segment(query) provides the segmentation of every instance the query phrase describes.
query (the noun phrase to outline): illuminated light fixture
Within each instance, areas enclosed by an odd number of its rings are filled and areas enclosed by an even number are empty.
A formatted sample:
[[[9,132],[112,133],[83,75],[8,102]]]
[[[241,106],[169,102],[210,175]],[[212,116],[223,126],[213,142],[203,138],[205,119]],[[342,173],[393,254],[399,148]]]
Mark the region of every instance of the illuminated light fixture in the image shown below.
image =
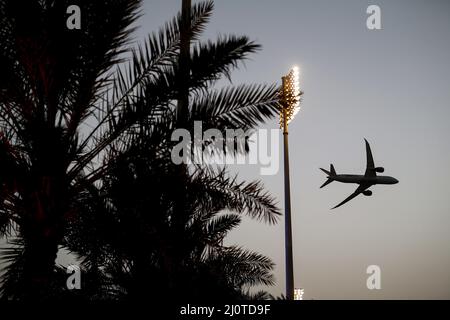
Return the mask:
[[[294,300],[303,300],[304,290],[305,289],[300,288],[296,288],[294,291]]]
[[[280,124],[283,128],[285,125],[284,116],[287,120],[286,125],[290,123],[294,119],[295,115],[299,112],[300,108],[300,104],[302,92],[300,90],[299,79],[300,75],[300,71],[298,66],[294,66],[286,76],[282,77],[282,86],[280,94],[280,101],[282,108],[280,116]]]

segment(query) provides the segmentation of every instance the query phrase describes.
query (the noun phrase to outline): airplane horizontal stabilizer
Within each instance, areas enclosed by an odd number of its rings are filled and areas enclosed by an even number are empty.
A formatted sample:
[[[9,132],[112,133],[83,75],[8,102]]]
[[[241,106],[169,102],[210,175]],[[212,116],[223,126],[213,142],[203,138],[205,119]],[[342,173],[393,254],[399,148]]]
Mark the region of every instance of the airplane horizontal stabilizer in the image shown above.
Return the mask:
[[[327,179],[327,181],[319,188],[323,188],[324,187],[333,181],[332,179]]]
[[[326,170],[322,168],[319,169],[321,170],[326,174],[329,176],[335,176],[336,174],[335,168],[334,168],[333,164],[330,164],[330,171]]]

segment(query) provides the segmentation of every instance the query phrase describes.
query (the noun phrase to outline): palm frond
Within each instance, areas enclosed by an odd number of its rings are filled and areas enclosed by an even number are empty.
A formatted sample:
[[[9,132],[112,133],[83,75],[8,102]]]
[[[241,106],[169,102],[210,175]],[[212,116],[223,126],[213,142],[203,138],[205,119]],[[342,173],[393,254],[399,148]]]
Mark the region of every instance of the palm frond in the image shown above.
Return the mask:
[[[237,288],[248,287],[259,285],[274,285],[274,278],[271,272],[274,267],[274,263],[269,258],[257,253],[233,246],[231,247],[225,248],[209,256],[208,259],[213,265],[219,264],[224,269],[224,273],[228,278],[230,282],[234,284]]]
[[[3,266],[3,270],[0,276],[0,299],[12,299],[17,298],[16,294],[22,291],[20,287],[22,286],[22,282],[24,263],[24,241],[20,238],[14,238],[7,241],[7,246],[0,248],[0,262]]]
[[[260,300],[258,301],[267,300],[271,300],[272,298],[272,297],[267,291],[261,290],[255,292],[251,292],[250,289],[243,293],[246,300]]]
[[[119,67],[112,86],[113,90],[112,101],[109,101],[111,87],[107,89],[103,113],[98,123],[81,145],[79,151],[83,149],[104,125],[108,125],[106,130],[96,147],[85,155],[80,164],[74,167],[74,171],[78,170],[96,156],[107,145],[117,138],[128,128],[141,119],[147,118],[156,112],[149,106],[157,106],[162,103],[166,104],[169,99],[174,97],[176,90],[175,77],[170,75],[177,62],[177,53],[180,43],[180,29],[181,13],[157,33],[149,35],[144,46],[133,50],[132,60],[124,70]],[[203,30],[211,15],[213,8],[213,1],[206,1],[194,5],[192,10],[191,25],[192,39],[196,39]],[[144,102],[142,98],[145,86],[145,96],[151,99]],[[140,113],[136,113],[136,108],[131,108],[132,104],[135,107],[141,105]]]
[[[211,219],[208,223],[206,227],[206,238],[209,239],[210,244],[214,244],[221,243],[226,235],[240,224],[242,220],[240,216],[236,214],[223,214],[218,217]]]
[[[231,81],[231,73],[232,69],[237,68],[239,63],[247,59],[248,55],[259,50],[261,46],[251,41],[245,36],[232,36],[220,36],[215,42],[209,41],[205,43],[201,42],[194,46],[190,62],[191,74],[191,90],[198,89],[207,89],[208,83],[213,82],[219,79],[224,75]]]
[[[273,85],[269,86],[265,85],[241,85],[234,87],[227,87],[220,90],[211,92],[194,100],[191,109],[191,118],[194,120],[200,120],[204,122],[206,127],[214,125],[219,128],[225,128],[242,129],[245,131],[249,129],[254,128],[260,123],[272,117],[278,113],[280,109],[277,86]]]
[[[208,207],[216,209],[229,210],[237,213],[247,215],[253,218],[271,223],[275,223],[281,214],[276,204],[275,200],[263,187],[260,181],[255,181],[247,183],[243,182],[238,183],[236,177],[232,178],[228,177],[225,170],[222,170],[218,173],[214,174],[204,171],[199,171],[194,174],[193,178],[193,182],[188,188],[194,190],[199,189],[204,196],[203,202],[207,209]]]

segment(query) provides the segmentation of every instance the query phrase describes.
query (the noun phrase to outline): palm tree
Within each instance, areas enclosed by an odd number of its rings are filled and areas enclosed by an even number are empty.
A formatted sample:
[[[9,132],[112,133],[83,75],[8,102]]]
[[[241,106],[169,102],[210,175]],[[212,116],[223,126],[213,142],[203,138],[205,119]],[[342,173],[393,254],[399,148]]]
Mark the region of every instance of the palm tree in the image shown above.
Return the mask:
[[[206,201],[201,199],[186,199],[176,214],[170,215],[167,210],[174,206],[169,197],[181,196],[198,174],[205,179],[204,171],[177,170],[167,158],[173,145],[168,134],[178,126],[175,103],[180,94],[180,67],[179,62],[181,13],[157,33],[149,35],[144,45],[136,48],[129,44],[132,25],[138,16],[139,0],[111,0],[100,3],[84,0],[79,2],[83,15],[82,30],[66,30],[65,25],[65,9],[70,5],[69,1],[14,1],[0,0],[0,70],[0,230],[1,234],[9,236],[16,235],[20,238],[19,249],[8,256],[13,261],[4,278],[4,283],[14,283],[15,290],[2,291],[8,297],[46,299],[59,284],[54,264],[59,245],[64,245],[84,256],[95,278],[98,267],[116,265],[102,261],[125,254],[124,260],[133,257],[133,247],[115,243],[107,231],[92,242],[82,241],[74,235],[87,234],[101,223],[114,226],[120,216],[119,230],[130,235],[122,221],[131,220],[130,231],[137,227],[132,214],[113,193],[115,184],[120,192],[126,191],[127,179],[114,183],[117,168],[126,168],[134,165],[126,160],[122,166],[116,165],[135,151],[133,147],[139,141],[151,142],[153,155],[144,158],[153,172],[150,177],[155,179],[150,190],[158,188],[157,181],[168,181],[163,193],[158,189],[150,206],[157,206],[156,212],[166,212],[165,216],[156,214],[152,219],[172,219],[177,231],[185,228],[198,207],[194,201]],[[212,12],[213,4],[208,1],[195,5],[190,13],[189,34],[194,44],[189,59],[189,93],[191,97],[185,127],[190,131],[194,120],[203,121],[203,128],[240,128],[245,130],[254,128],[262,121],[276,114],[278,107],[276,86],[252,85],[214,89],[214,83],[223,76],[228,76],[238,63],[260,47],[245,37],[232,36],[219,38],[216,42],[202,42],[198,39]],[[222,203],[222,207],[255,215],[265,211],[272,220],[277,213],[272,200],[265,201],[266,209],[247,207],[256,203],[246,199],[252,194],[260,195],[260,201],[268,200],[257,184],[243,185],[232,183],[217,172],[209,177],[229,182],[228,191],[241,192],[241,202]],[[189,250],[180,250],[167,264],[169,286],[176,286],[177,267]],[[238,195],[225,194],[222,198],[231,201]],[[135,214],[144,215],[149,205]],[[171,190],[178,182],[183,188]],[[121,288],[113,283],[109,287],[115,290]],[[97,250],[91,245],[100,242]],[[122,269],[132,267],[119,264]],[[242,254],[245,259],[254,256]]]
[[[105,147],[101,146],[88,146],[80,133],[88,118],[97,112],[99,99],[110,78],[108,72],[119,62],[132,30],[130,26],[137,18],[138,0],[107,1],[100,3],[80,0],[79,5],[84,8],[83,29],[74,31],[68,30],[65,25],[66,10],[71,1],[15,1],[1,0],[0,5],[0,42],[2,46],[0,53],[0,155],[1,166],[0,173],[1,188],[0,201],[1,231],[8,235],[14,226],[23,241],[23,295],[30,297],[44,297],[49,294],[58,246],[64,235],[66,217],[72,210],[72,197],[77,194],[79,188],[77,181],[85,175],[92,160]],[[111,136],[119,134],[110,131]]]
[[[155,155],[155,140],[145,139],[136,144],[110,162],[111,171],[105,178],[101,189],[87,194],[79,203],[87,207],[80,212],[89,213],[73,220],[66,239],[67,247],[81,255],[85,269],[98,274],[93,278],[105,281],[95,281],[92,285],[98,289],[95,295],[122,298],[125,294],[129,299],[171,297],[178,291],[187,294],[192,298],[211,299],[247,297],[247,289],[258,284],[269,285],[273,284],[272,270],[273,264],[267,257],[232,246],[223,246],[223,241],[228,232],[239,225],[242,213],[272,223],[279,214],[273,200],[262,188],[260,182],[238,183],[236,179],[228,177],[225,170],[214,172],[197,168],[194,172],[182,177],[178,176],[177,167],[168,160]],[[182,184],[189,192],[185,198],[186,207],[183,212],[183,223],[174,223],[177,201],[180,195],[173,191],[173,184]]]

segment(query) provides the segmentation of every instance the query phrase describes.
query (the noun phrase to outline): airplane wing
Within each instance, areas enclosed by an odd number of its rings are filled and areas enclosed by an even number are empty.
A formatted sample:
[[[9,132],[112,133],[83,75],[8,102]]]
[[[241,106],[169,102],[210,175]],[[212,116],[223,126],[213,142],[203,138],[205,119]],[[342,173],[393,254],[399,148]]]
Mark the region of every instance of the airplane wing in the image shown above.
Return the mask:
[[[365,138],[366,149],[366,153],[367,161],[365,175],[367,177],[376,177],[376,174],[374,162],[370,146],[367,140]]]
[[[352,194],[343,201],[331,209],[339,208],[337,207],[339,207],[351,200],[357,196],[371,186],[370,184],[362,184],[358,186],[358,187],[353,194]]]

